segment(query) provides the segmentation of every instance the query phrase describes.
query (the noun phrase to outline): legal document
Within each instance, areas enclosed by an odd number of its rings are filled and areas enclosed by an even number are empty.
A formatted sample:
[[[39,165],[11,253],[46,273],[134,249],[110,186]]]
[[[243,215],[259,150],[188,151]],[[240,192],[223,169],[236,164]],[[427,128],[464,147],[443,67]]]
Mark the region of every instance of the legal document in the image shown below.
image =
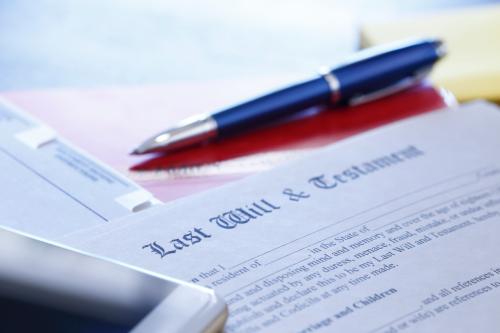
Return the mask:
[[[100,163],[61,138],[50,128],[29,116],[7,101],[0,100],[0,183],[2,187],[0,191],[0,225],[42,237],[52,239],[66,235],[89,226],[102,224],[113,219],[124,216],[153,205],[156,201],[151,194],[136,184]]]
[[[230,312],[226,332],[494,332],[500,327],[500,245],[500,110],[495,106],[482,102],[475,102],[457,108],[438,111],[399,122],[344,141],[313,153],[299,161],[243,180],[213,191],[186,199],[167,207],[156,207],[62,239],[64,243],[82,250],[213,288],[226,299]]]

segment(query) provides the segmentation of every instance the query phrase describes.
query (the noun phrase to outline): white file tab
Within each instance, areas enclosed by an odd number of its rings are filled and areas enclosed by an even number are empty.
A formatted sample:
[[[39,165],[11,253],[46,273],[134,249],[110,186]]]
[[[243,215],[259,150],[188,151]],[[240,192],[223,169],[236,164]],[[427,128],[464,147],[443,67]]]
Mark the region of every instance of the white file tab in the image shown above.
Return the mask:
[[[37,126],[39,127],[29,129],[25,131],[18,133],[15,137],[28,146],[34,149],[38,149],[43,145],[51,142],[56,139],[56,133],[50,128],[46,126]]]
[[[8,227],[38,236],[53,239],[89,227],[105,223],[110,220],[130,214],[140,208],[146,208],[157,202],[150,194],[136,184],[87,155],[59,137],[53,130],[28,116],[14,106],[4,101],[0,101],[0,182],[1,186],[0,197],[0,225]]]
[[[160,207],[130,216],[63,241],[81,249],[214,288],[225,297],[231,312],[225,332],[343,332],[388,333],[411,332],[496,332],[500,326],[500,153],[500,110],[495,106],[480,101],[449,110],[442,110],[399,122],[344,141],[313,153],[302,160],[183,201],[168,207]]]

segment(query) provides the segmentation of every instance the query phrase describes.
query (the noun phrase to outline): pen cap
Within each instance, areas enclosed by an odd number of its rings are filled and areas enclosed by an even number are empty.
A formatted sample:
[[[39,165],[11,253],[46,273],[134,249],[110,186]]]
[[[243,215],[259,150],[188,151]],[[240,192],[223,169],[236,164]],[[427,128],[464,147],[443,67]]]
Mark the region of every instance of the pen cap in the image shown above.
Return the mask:
[[[421,73],[430,70],[435,62],[441,58],[444,54],[441,41],[432,39],[427,39],[415,42],[380,48],[372,48],[361,52],[353,59],[349,62],[333,69],[330,73],[335,76],[339,82],[341,102],[348,102],[349,100],[373,93],[389,87],[394,86],[404,80],[413,79],[417,80],[421,77]]]

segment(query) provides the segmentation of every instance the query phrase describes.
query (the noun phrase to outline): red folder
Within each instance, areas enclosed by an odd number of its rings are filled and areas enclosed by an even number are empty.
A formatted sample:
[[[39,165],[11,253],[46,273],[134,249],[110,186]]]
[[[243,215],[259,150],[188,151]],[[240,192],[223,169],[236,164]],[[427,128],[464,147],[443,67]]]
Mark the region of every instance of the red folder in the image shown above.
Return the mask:
[[[129,176],[161,199],[167,201],[204,190],[274,166],[310,150],[326,145],[353,135],[394,121],[440,108],[447,105],[444,95],[430,85],[424,84],[394,95],[372,102],[352,107],[307,110],[291,119],[259,129],[231,139],[200,146],[166,155],[132,156],[128,154],[140,141],[190,115],[216,110],[225,101],[237,102],[245,94],[273,84],[271,82],[220,82],[174,84],[162,86],[113,88],[86,90],[62,90],[11,92],[2,95],[51,126],[62,135],[94,156]],[[195,100],[189,96],[197,96]]]
[[[225,161],[244,156],[271,152],[292,150],[317,148],[394,121],[436,109],[444,106],[445,102],[441,93],[429,85],[422,85],[398,94],[365,104],[357,106],[307,110],[301,114],[278,124],[269,125],[264,128],[252,131],[233,138],[198,146],[167,154],[156,154],[152,158],[132,166],[132,170],[150,170],[166,168],[180,168],[188,166],[199,166],[217,162]]]

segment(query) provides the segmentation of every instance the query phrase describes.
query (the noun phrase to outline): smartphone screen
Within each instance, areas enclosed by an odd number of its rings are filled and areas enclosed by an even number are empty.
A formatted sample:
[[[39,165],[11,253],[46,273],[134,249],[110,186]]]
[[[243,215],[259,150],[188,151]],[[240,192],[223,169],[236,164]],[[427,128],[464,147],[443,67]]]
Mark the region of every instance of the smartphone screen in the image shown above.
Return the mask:
[[[7,332],[64,332],[87,333],[107,332],[111,333],[128,332],[147,314],[147,310],[142,317],[136,314],[125,319],[128,320],[121,322],[69,311],[54,307],[6,297],[0,297],[0,311],[2,314],[2,331]]]
[[[0,228],[0,311],[2,319],[0,331],[5,332],[70,332],[83,333],[145,331],[150,332],[181,331],[187,326],[196,331],[202,331],[206,321],[207,326],[217,318],[222,325],[226,315],[225,305],[210,290],[159,276],[123,265],[77,252],[46,242]]]

